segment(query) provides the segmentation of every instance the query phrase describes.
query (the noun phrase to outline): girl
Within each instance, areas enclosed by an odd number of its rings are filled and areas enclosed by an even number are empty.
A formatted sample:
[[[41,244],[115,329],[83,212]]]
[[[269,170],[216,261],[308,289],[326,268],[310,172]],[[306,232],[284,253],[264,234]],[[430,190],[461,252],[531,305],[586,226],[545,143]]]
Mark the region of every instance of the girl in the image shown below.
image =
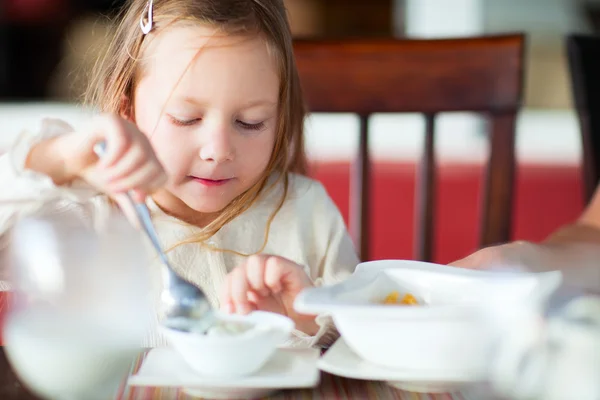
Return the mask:
[[[303,147],[304,108],[293,53],[291,34],[282,0],[130,0],[109,50],[98,67],[89,95],[92,105],[103,111],[84,132],[74,132],[65,122],[44,119],[38,131],[22,133],[10,153],[1,158],[1,186],[15,199],[38,196],[37,204],[3,207],[0,212],[0,233],[6,232],[13,217],[38,211],[75,213],[99,227],[111,209],[111,198],[121,205],[119,194],[133,189],[140,201],[147,199],[161,241],[178,273],[204,290],[214,306],[230,312],[247,313],[255,309],[277,312],[291,317],[297,325],[292,345],[307,346],[326,344],[335,339],[335,332],[326,316],[298,315],[291,306],[297,294],[308,286],[335,282],[349,276],[358,262],[341,215],[320,184],[302,175],[306,165]],[[107,142],[107,154],[99,161],[92,149],[101,140]],[[163,345],[163,340],[153,328],[145,346]],[[160,277],[158,264],[149,269],[160,293]]]

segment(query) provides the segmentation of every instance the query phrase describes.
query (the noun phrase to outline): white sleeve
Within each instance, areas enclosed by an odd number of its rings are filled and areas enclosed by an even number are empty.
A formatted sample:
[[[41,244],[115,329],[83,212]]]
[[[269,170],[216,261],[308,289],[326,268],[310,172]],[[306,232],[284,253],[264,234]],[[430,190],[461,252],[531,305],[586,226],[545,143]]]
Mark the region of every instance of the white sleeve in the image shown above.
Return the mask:
[[[25,169],[25,162],[33,146],[44,140],[74,131],[71,127],[63,121],[52,119],[43,119],[36,131],[25,131],[20,134],[8,152],[0,157],[0,253],[5,253],[6,239],[5,235],[11,228],[17,219],[35,214],[48,215],[64,212],[77,212],[82,219],[91,219],[91,205],[88,201],[99,193],[85,183],[77,181],[67,186],[56,186],[50,177],[30,170]],[[8,290],[6,279],[7,272],[0,268],[0,290]]]
[[[316,286],[335,284],[349,277],[354,271],[359,262],[358,257],[342,216],[339,210],[322,185],[315,183],[315,196],[312,210],[314,225],[313,237],[315,250],[314,255],[314,265],[310,266],[311,278]],[[294,331],[293,346],[307,347],[314,346],[325,347],[329,346],[339,338],[339,334],[336,329],[330,316],[325,314],[317,316],[315,321],[320,328],[316,335],[310,336],[300,331]]]
[[[99,193],[84,182],[76,181],[69,185],[61,186],[56,186],[50,177],[30,170],[25,169],[25,162],[33,146],[44,140],[74,131],[71,127],[63,121],[51,119],[43,119],[37,131],[26,131],[20,134],[7,154],[0,156],[0,236],[12,226],[11,222],[16,216],[27,215],[40,211],[45,207],[61,199],[67,201],[75,203],[84,203]]]

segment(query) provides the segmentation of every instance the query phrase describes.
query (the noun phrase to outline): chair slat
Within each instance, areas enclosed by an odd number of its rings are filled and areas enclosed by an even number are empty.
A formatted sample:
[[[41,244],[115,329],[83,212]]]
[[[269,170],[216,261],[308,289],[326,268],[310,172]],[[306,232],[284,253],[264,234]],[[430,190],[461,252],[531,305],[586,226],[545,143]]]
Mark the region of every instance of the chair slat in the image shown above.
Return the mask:
[[[490,120],[491,124],[490,155],[487,167],[481,216],[480,238],[479,243],[481,247],[502,243],[510,240],[512,225],[512,210],[514,187],[515,163],[515,133],[516,113],[497,113],[491,115]]]
[[[369,142],[368,115],[359,115],[359,147],[357,157],[353,166],[351,188],[350,208],[351,212],[350,221],[350,225],[351,235],[358,250],[359,258],[364,261],[369,260],[369,245],[370,237],[369,233],[370,189],[370,171]]]
[[[415,204],[416,204],[415,248],[416,259],[425,261],[433,259],[433,255],[434,235],[433,237],[436,186],[435,153],[434,143],[435,139],[435,114],[425,114],[425,130],[423,154],[420,163],[417,175],[417,186]]]

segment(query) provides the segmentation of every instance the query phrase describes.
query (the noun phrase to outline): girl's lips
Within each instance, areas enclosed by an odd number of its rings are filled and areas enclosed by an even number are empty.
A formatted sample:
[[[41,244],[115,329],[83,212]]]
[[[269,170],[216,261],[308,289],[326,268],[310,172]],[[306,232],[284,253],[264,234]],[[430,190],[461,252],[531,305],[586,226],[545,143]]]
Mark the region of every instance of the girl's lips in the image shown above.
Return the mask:
[[[195,177],[191,177],[193,180],[203,185],[211,187],[212,186],[219,186],[223,185],[232,180],[231,178],[229,179],[217,179],[219,180],[210,179]]]

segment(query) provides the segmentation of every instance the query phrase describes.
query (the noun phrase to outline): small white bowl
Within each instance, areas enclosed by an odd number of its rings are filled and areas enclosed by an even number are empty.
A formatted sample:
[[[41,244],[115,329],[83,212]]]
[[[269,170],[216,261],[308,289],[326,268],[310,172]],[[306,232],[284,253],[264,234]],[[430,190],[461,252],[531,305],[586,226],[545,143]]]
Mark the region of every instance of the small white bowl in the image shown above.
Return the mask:
[[[252,324],[256,326],[246,332],[234,335],[218,335],[214,336],[183,332],[163,327],[159,328],[169,343],[183,358],[190,367],[200,374],[213,377],[231,378],[249,375],[260,369],[274,354],[278,346],[282,345],[289,337],[295,325],[290,318],[274,313],[256,311],[244,316],[217,313],[217,318],[224,322],[239,322]]]
[[[536,303],[538,293],[550,291],[557,287],[561,279],[561,273],[504,273],[469,270],[421,262],[397,260],[385,260],[360,264],[353,275],[339,284],[304,290],[297,298],[293,307],[299,312],[312,314],[325,313],[331,314],[336,325],[349,347],[364,360],[383,367],[423,372],[442,381],[450,375],[459,372],[476,380],[485,372],[493,333],[486,305],[500,295],[507,309],[523,307]],[[392,291],[398,291],[400,295],[411,292],[424,306],[381,305],[381,301]]]

